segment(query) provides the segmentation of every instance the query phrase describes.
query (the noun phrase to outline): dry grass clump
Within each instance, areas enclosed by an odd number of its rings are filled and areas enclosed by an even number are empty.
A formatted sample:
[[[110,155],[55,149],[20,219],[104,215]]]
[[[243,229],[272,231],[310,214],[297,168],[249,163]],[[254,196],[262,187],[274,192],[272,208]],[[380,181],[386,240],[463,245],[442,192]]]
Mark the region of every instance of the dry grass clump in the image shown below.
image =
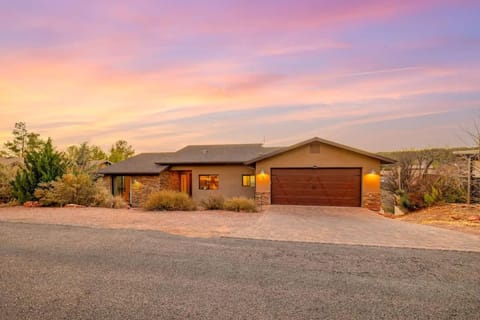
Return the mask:
[[[257,211],[256,207],[255,202],[253,199],[249,199],[244,197],[234,197],[230,199],[229,199],[224,202],[224,209],[226,210],[240,212],[255,212]]]
[[[196,205],[194,201],[186,194],[181,192],[162,190],[163,191],[158,191],[151,194],[146,201],[143,206],[145,210],[174,211],[189,211],[196,210]]]
[[[222,195],[212,195],[207,198],[201,200],[200,205],[206,210],[222,210],[224,207],[224,203],[225,201]]]

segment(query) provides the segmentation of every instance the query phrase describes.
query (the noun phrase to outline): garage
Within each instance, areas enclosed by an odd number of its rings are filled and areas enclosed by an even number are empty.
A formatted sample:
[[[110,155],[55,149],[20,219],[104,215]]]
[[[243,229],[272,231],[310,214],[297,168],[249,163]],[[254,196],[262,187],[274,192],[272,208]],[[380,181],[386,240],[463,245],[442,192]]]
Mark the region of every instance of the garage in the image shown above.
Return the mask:
[[[271,168],[271,204],[296,205],[339,206],[356,207],[361,206],[361,178],[362,168]]]

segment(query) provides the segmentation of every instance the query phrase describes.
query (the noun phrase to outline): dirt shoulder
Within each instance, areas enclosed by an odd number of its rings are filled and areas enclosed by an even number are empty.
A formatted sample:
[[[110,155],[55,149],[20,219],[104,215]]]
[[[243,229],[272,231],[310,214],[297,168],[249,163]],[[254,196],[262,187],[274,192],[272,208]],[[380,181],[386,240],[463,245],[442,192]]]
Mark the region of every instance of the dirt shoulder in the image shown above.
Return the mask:
[[[404,221],[434,226],[468,233],[480,235],[480,204],[473,205],[459,204],[447,204],[433,207],[408,214],[395,218]]]
[[[157,230],[169,233],[192,237],[206,237],[204,238],[227,236],[234,230],[245,228],[254,224],[264,213],[243,213],[220,211],[165,212],[151,212],[138,209],[77,208],[39,208],[9,207],[0,209],[0,221],[32,223],[80,226],[115,229]]]

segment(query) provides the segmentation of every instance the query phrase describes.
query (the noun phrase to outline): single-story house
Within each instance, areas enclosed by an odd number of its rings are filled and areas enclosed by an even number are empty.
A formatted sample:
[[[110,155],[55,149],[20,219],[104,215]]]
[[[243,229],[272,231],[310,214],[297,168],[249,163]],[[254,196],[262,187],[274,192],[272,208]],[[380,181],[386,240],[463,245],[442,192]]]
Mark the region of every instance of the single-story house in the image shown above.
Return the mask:
[[[266,147],[261,144],[190,145],[172,153],[143,153],[99,170],[114,195],[122,195],[132,206],[141,206],[150,193],[162,189],[175,190],[188,193],[196,202],[211,195],[221,195],[226,198],[240,196],[251,198],[264,205],[271,204],[366,207],[378,211],[381,205],[380,192],[380,165],[391,164],[394,160],[372,153],[316,137],[287,147]]]

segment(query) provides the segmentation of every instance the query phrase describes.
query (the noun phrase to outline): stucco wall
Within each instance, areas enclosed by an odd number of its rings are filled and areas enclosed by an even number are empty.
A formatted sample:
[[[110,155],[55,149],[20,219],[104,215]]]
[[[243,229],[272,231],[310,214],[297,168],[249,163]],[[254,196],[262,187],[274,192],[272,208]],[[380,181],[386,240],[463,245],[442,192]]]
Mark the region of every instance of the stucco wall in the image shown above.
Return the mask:
[[[254,198],[255,194],[255,188],[251,187],[242,187],[242,175],[250,175],[255,173],[254,169],[252,168],[241,165],[206,165],[204,166],[174,166],[170,168],[171,171],[180,170],[192,170],[192,199],[195,201],[199,201],[211,195],[222,195],[226,198],[242,196],[249,198]],[[204,175],[213,174],[219,174],[219,190],[199,190],[199,175]]]
[[[329,168],[341,167],[362,168],[362,205],[370,207],[375,210],[379,210],[379,203],[371,204],[374,201],[366,201],[366,199],[376,199],[380,192],[380,178],[378,175],[380,171],[380,161],[375,159],[343,149],[324,144],[320,144],[320,153],[311,153],[309,145],[304,146],[276,156],[257,162],[256,166],[257,182],[257,193],[262,194],[262,193],[269,194],[271,189],[271,183],[270,178],[271,168],[285,168],[289,167],[293,168],[310,167]],[[373,170],[372,169],[376,171],[377,175],[368,174]],[[261,174],[262,170],[266,174]]]

